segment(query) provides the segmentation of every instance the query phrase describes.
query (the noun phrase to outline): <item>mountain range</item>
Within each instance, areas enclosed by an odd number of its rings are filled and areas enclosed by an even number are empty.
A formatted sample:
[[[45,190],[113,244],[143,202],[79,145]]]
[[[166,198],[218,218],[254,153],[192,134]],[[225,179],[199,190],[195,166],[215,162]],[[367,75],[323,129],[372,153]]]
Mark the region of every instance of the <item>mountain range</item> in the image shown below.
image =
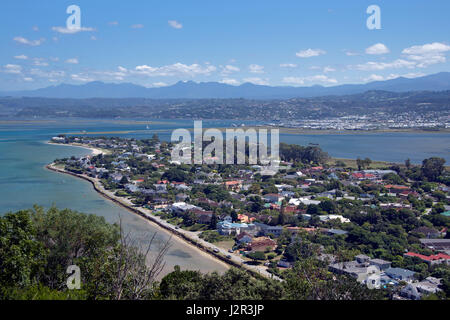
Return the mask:
[[[373,90],[381,90],[395,92],[422,91],[437,91],[450,90],[450,72],[439,73],[416,78],[399,78],[383,81],[376,81],[364,84],[347,84],[329,87],[317,85],[309,87],[275,86],[256,85],[251,83],[245,83],[239,86],[235,86],[216,82],[204,82],[198,83],[191,81],[182,81],[170,86],[155,88],[148,88],[130,83],[106,83],[97,81],[79,85],[65,84],[27,91],[20,91],[0,92],[0,96],[23,97],[64,98],[78,98],[82,99],[93,98],[137,98],[160,99],[230,99],[234,98],[255,99],[279,99],[304,98],[324,96],[357,94]]]

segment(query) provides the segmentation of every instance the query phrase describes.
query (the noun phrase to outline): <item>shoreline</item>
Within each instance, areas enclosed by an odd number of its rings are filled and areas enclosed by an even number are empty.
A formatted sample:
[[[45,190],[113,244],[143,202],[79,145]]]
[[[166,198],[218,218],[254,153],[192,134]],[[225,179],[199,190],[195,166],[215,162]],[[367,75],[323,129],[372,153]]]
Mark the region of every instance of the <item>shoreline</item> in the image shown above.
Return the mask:
[[[192,239],[188,239],[174,229],[167,228],[167,226],[158,221],[155,216],[148,216],[142,211],[146,209],[139,210],[140,208],[132,207],[122,201],[119,197],[108,194],[104,188],[99,185],[96,179],[82,175],[76,174],[53,166],[53,163],[45,166],[48,170],[59,173],[70,175],[84,180],[90,182],[96,192],[106,199],[122,207],[141,218],[163,232],[168,233],[171,237],[176,235],[176,239],[196,249],[200,249],[200,253],[206,258],[213,259],[217,262],[224,264],[228,267],[231,265],[220,258],[215,257],[211,257],[210,253],[207,248],[199,247],[198,244],[193,242]]]
[[[100,154],[105,155],[110,153],[105,150],[103,150],[99,148],[92,147],[88,147],[84,145],[75,143],[67,144],[58,143],[50,142],[47,141],[46,144],[53,145],[61,146],[76,147],[85,149],[91,151],[91,155],[96,156]]]
[[[267,271],[261,272],[262,270],[257,267],[248,266],[228,258],[219,253],[214,252],[213,250],[216,246],[197,237],[195,238],[189,233],[191,232],[181,229],[174,229],[176,227],[158,217],[153,215],[149,209],[134,207],[124,199],[116,196],[106,190],[101,185],[98,179],[70,172],[60,168],[55,167],[53,162],[45,166],[46,169],[55,172],[70,175],[84,180],[90,182],[96,192],[106,199],[111,201],[143,219],[155,226],[162,231],[167,233],[171,236],[175,236],[175,239],[198,250],[200,254],[206,258],[212,259],[228,268],[231,267],[235,267],[240,268],[248,272],[253,276],[257,278],[262,277],[270,278],[271,276]],[[240,260],[240,257],[234,254],[229,254]]]

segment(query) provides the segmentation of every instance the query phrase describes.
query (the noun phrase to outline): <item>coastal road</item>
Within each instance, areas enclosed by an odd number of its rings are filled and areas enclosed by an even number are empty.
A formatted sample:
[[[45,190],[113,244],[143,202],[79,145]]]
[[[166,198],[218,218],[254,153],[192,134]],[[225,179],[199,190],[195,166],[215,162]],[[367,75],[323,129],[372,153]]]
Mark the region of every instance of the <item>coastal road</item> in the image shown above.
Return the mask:
[[[199,232],[193,232],[178,228],[157,216],[154,215],[152,211],[146,208],[135,206],[129,198],[118,197],[112,192],[104,188],[99,179],[90,177],[86,175],[81,175],[68,172],[61,168],[54,167],[54,164],[50,164],[47,168],[63,173],[70,174],[89,181],[93,184],[96,191],[126,208],[136,214],[136,211],[146,218],[151,222],[155,223],[161,227],[170,231],[186,242],[189,243],[186,239],[192,241],[191,245],[195,245],[199,248],[209,248],[210,251],[207,250],[207,254],[224,263],[231,265],[235,264],[243,268],[257,273],[265,277],[282,281],[280,278],[268,272],[266,267],[259,265],[250,265],[236,253],[230,253],[226,250],[222,248],[218,248],[212,244],[204,240],[199,237]],[[222,255],[223,259],[219,259],[216,255]],[[230,259],[225,258],[230,255]],[[213,253],[214,248],[217,252]],[[233,263],[227,263],[228,260]]]

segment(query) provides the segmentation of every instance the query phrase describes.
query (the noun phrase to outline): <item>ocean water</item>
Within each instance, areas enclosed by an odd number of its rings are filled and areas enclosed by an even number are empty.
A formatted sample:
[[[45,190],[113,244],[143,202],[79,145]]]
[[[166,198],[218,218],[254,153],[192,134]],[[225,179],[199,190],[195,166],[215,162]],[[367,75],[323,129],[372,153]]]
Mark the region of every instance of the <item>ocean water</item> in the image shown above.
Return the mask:
[[[147,124],[128,121],[58,120],[56,121],[22,122],[0,122],[0,214],[30,208],[36,204],[47,208],[53,205],[59,208],[69,208],[83,212],[104,216],[108,222],[116,222],[121,218],[126,229],[131,231],[145,242],[149,235],[158,232],[158,242],[166,242],[169,236],[158,228],[119,206],[105,199],[95,192],[89,182],[47,170],[43,167],[57,158],[86,155],[90,152],[86,149],[68,146],[58,146],[46,144],[52,136],[64,133],[79,133],[84,131],[88,134],[97,133],[103,136],[118,136],[130,138],[151,138],[156,132],[162,140],[170,140],[172,129],[193,127],[193,121],[160,120]],[[309,143],[317,143],[332,156],[346,158],[369,157],[374,160],[401,162],[408,158],[417,163],[430,156],[440,156],[450,162],[450,134],[387,133],[374,134],[314,135],[280,134],[280,141],[305,145]],[[225,266],[203,255],[196,249],[189,246],[177,239],[171,239],[172,246],[167,255],[165,273],[170,272],[176,264],[183,268],[208,272],[216,270],[220,272],[226,270]],[[204,127],[224,127],[236,122],[230,121],[203,121]]]
[[[149,222],[106,199],[93,190],[92,185],[88,182],[68,175],[60,174],[45,169],[45,165],[51,162],[56,158],[85,155],[90,153],[88,149],[66,146],[58,146],[45,144],[51,137],[59,133],[78,128],[78,123],[74,129],[73,124],[63,126],[54,124],[44,124],[28,126],[21,125],[0,125],[0,214],[30,208],[36,204],[48,208],[53,205],[59,208],[70,208],[81,212],[90,213],[102,216],[109,222],[118,222],[120,218],[126,232],[130,232],[143,246],[147,246],[148,241],[153,234],[157,233],[155,244],[150,255],[155,252],[161,245],[170,239],[168,234]],[[162,274],[172,272],[175,265],[179,265],[182,269],[197,270],[204,272],[224,272],[227,268],[224,264],[217,262],[195,248],[186,244],[174,236],[170,241],[171,246],[165,258],[166,265]],[[99,127],[90,128],[91,124],[87,124],[84,128],[93,129]]]

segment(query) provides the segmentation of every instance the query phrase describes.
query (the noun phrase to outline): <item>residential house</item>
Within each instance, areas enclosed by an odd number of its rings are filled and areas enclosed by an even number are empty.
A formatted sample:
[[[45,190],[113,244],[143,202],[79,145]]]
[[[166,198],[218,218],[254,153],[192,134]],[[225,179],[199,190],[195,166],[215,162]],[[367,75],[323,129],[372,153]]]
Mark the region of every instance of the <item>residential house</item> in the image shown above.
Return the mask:
[[[415,272],[406,269],[400,268],[391,268],[393,267],[386,269],[385,272],[388,276],[394,279],[399,281],[412,282],[414,279]]]
[[[260,234],[265,236],[270,235],[274,235],[272,236],[278,237],[281,235],[283,228],[284,227],[278,226],[273,226],[267,225],[263,223],[255,222],[256,227],[259,231]]]
[[[220,235],[230,235],[234,234],[238,235],[242,232],[247,232],[245,233],[251,234],[256,233],[256,229],[254,224],[233,223],[228,221],[220,221],[217,225],[217,229]]]
[[[250,243],[253,239],[252,235],[246,232],[243,232],[238,235],[237,235],[236,239],[239,244],[245,243],[246,244]]]
[[[420,241],[423,245],[431,250],[439,251],[444,252],[447,254],[450,254],[450,239],[420,239]]]
[[[409,252],[404,254],[404,256],[411,257],[413,258],[416,257],[420,259],[431,266],[431,265],[442,264],[450,264],[450,255],[448,255],[443,253],[439,253],[435,255],[426,256],[424,255],[412,252]]]
[[[432,277],[428,277],[424,280],[419,282],[407,284],[400,292],[400,295],[409,299],[416,300],[421,300],[424,295],[435,294],[443,290],[438,287],[441,283],[441,279],[436,278]]]
[[[282,201],[285,198],[282,195],[278,194],[267,194],[263,196],[263,198],[266,202],[275,203]]]

